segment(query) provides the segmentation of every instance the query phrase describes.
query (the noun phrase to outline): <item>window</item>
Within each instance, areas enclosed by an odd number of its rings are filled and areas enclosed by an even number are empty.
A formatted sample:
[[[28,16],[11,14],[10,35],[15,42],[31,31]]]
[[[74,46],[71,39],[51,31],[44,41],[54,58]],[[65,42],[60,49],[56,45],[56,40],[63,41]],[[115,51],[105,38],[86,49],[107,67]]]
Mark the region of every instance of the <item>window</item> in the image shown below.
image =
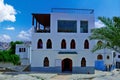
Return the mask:
[[[115,59],[116,55],[116,52],[113,52],[113,56]],[[120,58],[120,56],[118,54],[119,57],[117,58]]]
[[[100,46],[104,43],[102,41],[98,41],[97,44],[99,46]]]
[[[75,45],[75,41],[76,40],[72,39],[70,44],[70,48],[73,49],[75,49],[76,43]]]
[[[89,49],[89,44],[88,40],[85,40],[84,45],[84,49]]]
[[[26,49],[24,47],[23,51],[26,52]]]
[[[118,55],[118,58],[120,58],[120,55]]]
[[[110,59],[109,55],[107,55],[107,59]]]
[[[58,20],[58,32],[62,32],[75,33],[77,32],[77,21],[67,20]]]
[[[26,48],[19,48],[19,52],[26,52]]]
[[[22,51],[20,47],[19,50],[20,53]]]
[[[48,57],[45,57],[44,60],[44,67],[49,67],[49,61]]]
[[[42,49],[43,47],[43,43],[41,39],[39,39],[38,42],[37,47],[38,49]]]
[[[81,61],[81,67],[86,67],[86,61],[84,57],[83,57]]]
[[[50,39],[48,39],[47,42],[47,49],[51,49],[52,47],[52,43]]]
[[[102,60],[103,58],[103,57],[100,53],[97,57],[98,60]]]
[[[80,32],[83,33],[88,33],[88,21],[80,21]]]
[[[64,38],[61,43],[61,49],[66,49],[66,42]]]

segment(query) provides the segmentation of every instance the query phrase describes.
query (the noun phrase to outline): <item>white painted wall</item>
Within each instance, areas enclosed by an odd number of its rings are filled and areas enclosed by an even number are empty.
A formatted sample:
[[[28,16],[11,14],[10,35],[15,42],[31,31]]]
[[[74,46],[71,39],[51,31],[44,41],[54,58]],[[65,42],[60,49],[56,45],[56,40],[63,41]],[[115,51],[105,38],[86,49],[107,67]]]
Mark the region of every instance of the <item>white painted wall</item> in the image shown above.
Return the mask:
[[[21,44],[16,44],[16,54],[20,56],[21,64],[22,65],[26,65],[30,64],[30,59],[31,49],[31,45],[27,46],[29,45]],[[19,52],[19,48],[25,48],[25,52]]]
[[[120,62],[120,58],[118,57],[120,54],[120,53],[116,52],[115,51],[116,55],[114,59],[115,60],[113,61]]]
[[[87,37],[90,36],[91,33],[90,32],[91,29],[94,28],[94,14],[75,14],[69,13],[71,14],[65,13],[51,13],[51,18],[50,23],[51,23],[50,27],[51,29],[51,33],[34,33],[33,31],[32,36],[32,46],[31,63],[31,67],[43,67],[43,60],[46,56],[47,57],[49,58],[50,66],[50,67],[54,67],[56,62],[54,61],[59,60],[59,62],[66,58],[68,58],[72,59],[73,63],[73,66],[81,66],[81,61],[82,57],[85,57],[86,59],[87,64],[85,65],[90,66],[94,66],[95,56],[91,51],[90,51],[95,43],[94,41],[89,41],[89,45],[90,45],[89,49],[87,50],[84,49],[84,41],[89,38]],[[58,33],[57,30],[57,20],[77,20],[77,33]],[[89,33],[80,33],[80,21],[83,20],[87,20],[88,22],[88,29]],[[59,51],[74,51],[78,53],[79,54],[58,54]],[[37,49],[37,43],[39,39],[42,39],[43,43],[43,49]],[[51,39],[52,43],[52,49],[46,49],[46,43],[48,39]],[[61,49],[61,43],[62,39],[65,39],[67,44],[67,49]],[[70,49],[70,43],[72,39],[74,39],[76,43],[76,49]]]

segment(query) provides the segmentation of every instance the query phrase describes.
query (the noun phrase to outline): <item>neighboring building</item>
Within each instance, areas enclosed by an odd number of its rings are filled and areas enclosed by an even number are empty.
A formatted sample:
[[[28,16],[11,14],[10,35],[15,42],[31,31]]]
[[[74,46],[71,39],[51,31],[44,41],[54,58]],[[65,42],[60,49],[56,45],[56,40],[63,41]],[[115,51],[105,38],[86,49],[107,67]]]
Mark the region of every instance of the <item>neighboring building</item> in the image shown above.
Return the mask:
[[[117,69],[120,69],[120,53],[114,52],[113,51],[115,58],[114,59],[114,63]]]
[[[32,16],[32,25],[33,29],[32,36],[32,41],[31,60],[31,69],[32,71],[55,72],[59,73],[69,71],[69,72],[78,73],[94,73],[95,69],[95,61],[97,58],[97,54],[92,53],[91,50],[93,47],[95,43],[94,41],[90,41],[87,37],[91,35],[91,29],[94,28],[94,21],[95,23],[94,16],[94,10],[88,9],[52,9],[52,12],[48,14],[44,14],[40,13],[40,14],[33,13]]]
[[[107,49],[103,49],[103,50],[96,51],[96,52],[92,54],[98,54],[96,56],[95,65],[95,69],[105,71],[109,71],[113,70],[115,66],[114,63],[114,59],[113,55],[112,50]]]
[[[16,54],[20,56],[21,65],[30,65],[30,61],[31,49],[31,43],[24,43],[22,44],[16,44]]]

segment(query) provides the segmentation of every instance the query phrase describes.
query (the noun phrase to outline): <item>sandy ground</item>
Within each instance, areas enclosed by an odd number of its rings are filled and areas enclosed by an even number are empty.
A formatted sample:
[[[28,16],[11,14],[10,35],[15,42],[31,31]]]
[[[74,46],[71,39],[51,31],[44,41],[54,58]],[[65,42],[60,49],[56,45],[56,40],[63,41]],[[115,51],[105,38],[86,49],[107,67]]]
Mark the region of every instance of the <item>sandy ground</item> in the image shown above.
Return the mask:
[[[36,73],[30,72],[31,73],[26,72],[28,73],[22,73],[24,72],[20,73],[16,72],[18,73],[14,72],[4,72],[6,73],[0,72],[0,80],[120,80],[120,70],[115,70],[117,69],[114,70],[110,72],[96,71],[95,70],[95,74],[54,74],[50,73],[52,74],[48,73],[50,74],[46,73]]]

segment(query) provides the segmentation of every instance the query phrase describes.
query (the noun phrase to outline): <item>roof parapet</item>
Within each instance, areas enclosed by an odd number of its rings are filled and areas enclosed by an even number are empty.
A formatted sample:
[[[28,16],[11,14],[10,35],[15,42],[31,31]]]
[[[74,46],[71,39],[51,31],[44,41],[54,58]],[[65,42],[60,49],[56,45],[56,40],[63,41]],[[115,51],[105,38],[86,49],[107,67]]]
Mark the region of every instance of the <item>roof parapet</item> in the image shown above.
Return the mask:
[[[94,10],[92,9],[80,9],[68,8],[53,8],[52,7],[51,12],[62,13],[72,13],[85,14],[94,14]]]

